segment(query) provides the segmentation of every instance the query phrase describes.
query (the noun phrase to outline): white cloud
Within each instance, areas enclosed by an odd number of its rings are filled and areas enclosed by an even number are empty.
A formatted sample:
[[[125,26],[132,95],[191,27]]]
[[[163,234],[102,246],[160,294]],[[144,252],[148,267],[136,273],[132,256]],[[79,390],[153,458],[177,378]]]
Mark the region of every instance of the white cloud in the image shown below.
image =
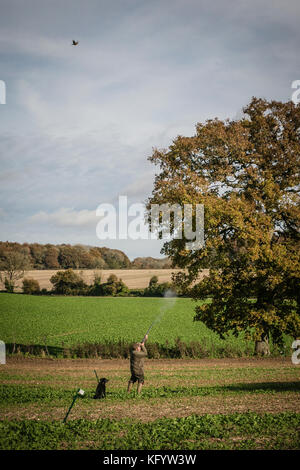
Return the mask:
[[[8,240],[16,238],[67,242],[94,241],[97,219],[92,208],[106,202],[114,202],[119,194],[126,194],[132,202],[142,201],[151,193],[155,167],[146,161],[153,147],[166,148],[178,134],[193,135],[196,122],[211,118],[239,117],[241,109],[253,95],[282,100],[291,99],[291,81],[298,79],[299,14],[300,6],[298,0],[290,0],[288,5],[282,0],[225,1],[179,0],[161,0],[152,2],[89,0],[83,3],[76,0],[47,2],[3,0],[1,6],[0,29],[0,52],[3,59],[1,73],[7,85],[7,105],[1,108],[1,132],[0,145],[1,161],[0,194],[2,209],[10,221],[2,232]],[[79,47],[70,46],[72,39],[79,39]],[[130,245],[131,253],[143,245]]]
[[[96,210],[81,210],[77,211],[73,209],[67,208],[62,208],[54,212],[50,213],[41,211],[33,215],[28,218],[29,223],[42,224],[46,224],[55,225],[61,227],[87,227],[96,226],[98,219],[96,216]]]

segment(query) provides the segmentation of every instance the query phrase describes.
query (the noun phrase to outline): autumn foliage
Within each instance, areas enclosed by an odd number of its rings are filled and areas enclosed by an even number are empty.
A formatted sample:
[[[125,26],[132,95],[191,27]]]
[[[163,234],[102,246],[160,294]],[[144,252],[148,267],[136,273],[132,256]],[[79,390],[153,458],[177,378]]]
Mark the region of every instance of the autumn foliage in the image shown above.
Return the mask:
[[[197,124],[195,136],[189,137],[178,136],[167,150],[154,150],[150,160],[161,169],[156,177],[152,195],[149,199],[149,207],[151,203],[204,204],[205,216],[205,248],[188,252],[185,248],[186,239],[167,241],[162,251],[178,266],[185,269],[176,279],[179,285],[189,287],[194,299],[210,298],[211,302],[196,308],[195,320],[200,320],[222,337],[230,331],[237,335],[242,331],[266,342],[271,335],[274,342],[280,344],[284,333],[297,337],[300,333],[300,255],[299,228],[300,210],[299,206],[300,108],[291,102],[284,103],[254,98],[245,108],[241,119],[223,121],[216,119]],[[209,276],[198,282],[198,272],[209,267]]]

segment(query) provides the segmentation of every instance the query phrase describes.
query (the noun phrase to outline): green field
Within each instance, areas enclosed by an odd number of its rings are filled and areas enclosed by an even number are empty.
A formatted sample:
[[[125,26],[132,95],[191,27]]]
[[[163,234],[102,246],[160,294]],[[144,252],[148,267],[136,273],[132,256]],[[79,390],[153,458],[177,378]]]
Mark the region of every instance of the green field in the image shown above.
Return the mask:
[[[242,449],[299,450],[299,441],[294,430],[300,427],[300,415],[296,413],[284,413],[276,415],[259,415],[255,413],[236,414],[230,415],[220,415],[192,416],[180,419],[161,419],[153,423],[137,423],[130,420],[113,421],[108,419],[94,421],[80,420],[68,423],[29,421],[15,422],[8,421],[0,423],[1,438],[0,443],[0,449],[29,450],[81,449],[124,450],[225,450]]]
[[[88,343],[102,343],[109,342],[113,344],[121,341],[128,343],[142,339],[150,324],[157,318],[158,322],[152,327],[148,343],[173,346],[177,338],[186,343],[198,343],[201,347],[201,353],[196,357],[229,357],[253,354],[254,342],[245,339],[242,335],[236,338],[231,335],[224,340],[207,328],[200,322],[193,322],[195,302],[186,298],[169,299],[155,298],[110,298],[76,297],[34,296],[0,293],[0,332],[1,338],[6,344],[33,345],[45,345],[49,348],[56,347],[58,356],[60,349]],[[286,355],[290,355],[291,338],[286,338],[285,350],[280,351],[274,348],[273,353]]]
[[[6,365],[0,365],[0,449],[152,449],[300,449],[300,443],[300,395],[299,368],[286,358],[253,358],[185,360],[145,360],[145,385],[141,395],[137,396],[134,388],[129,395],[126,390],[129,373],[129,360],[119,359],[59,359],[11,357]],[[109,379],[106,400],[93,400],[96,384],[94,369]],[[78,386],[85,391],[85,396],[77,400],[65,425],[63,421]]]

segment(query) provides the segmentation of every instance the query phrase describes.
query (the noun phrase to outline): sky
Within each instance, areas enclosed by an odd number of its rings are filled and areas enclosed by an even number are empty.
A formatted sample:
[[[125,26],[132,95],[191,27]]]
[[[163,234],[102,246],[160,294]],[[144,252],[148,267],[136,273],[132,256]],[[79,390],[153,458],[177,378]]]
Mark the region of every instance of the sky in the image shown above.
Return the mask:
[[[300,37],[300,1],[294,0],[169,0],[0,0],[0,78],[6,89],[6,104],[0,104],[0,241],[82,244],[122,249],[131,259],[141,256],[161,257],[162,242],[157,240],[99,240],[96,235],[97,218],[96,209],[100,204],[109,203],[118,208],[118,197],[125,194],[128,198],[128,205],[145,201],[151,194],[156,169],[147,159],[155,148],[167,148],[179,134],[189,136],[194,134],[196,123],[215,117],[222,119],[239,117],[252,96],[285,101],[291,100],[292,82],[300,79],[299,53]],[[71,46],[73,39],[79,41],[78,46]]]

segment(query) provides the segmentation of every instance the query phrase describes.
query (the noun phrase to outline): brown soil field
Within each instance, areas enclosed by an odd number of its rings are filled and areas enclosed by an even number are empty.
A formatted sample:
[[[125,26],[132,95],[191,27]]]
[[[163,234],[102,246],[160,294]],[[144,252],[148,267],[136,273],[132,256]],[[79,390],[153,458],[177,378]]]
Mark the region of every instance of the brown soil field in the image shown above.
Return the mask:
[[[300,396],[295,390],[289,389],[289,385],[299,381],[299,368],[295,367],[288,358],[238,358],[234,359],[145,360],[145,388],[167,387],[192,386],[218,386],[225,387],[224,391],[216,395],[185,397],[159,398],[144,399],[143,395],[132,400],[91,400],[80,402],[72,411],[72,419],[84,418],[93,420],[99,418],[133,418],[145,421],[150,421],[164,417],[182,417],[194,414],[212,414],[241,412],[276,413],[285,411],[300,412]],[[61,359],[9,357],[6,365],[0,366],[0,383],[5,384],[23,384],[34,386],[62,387],[66,389],[75,389],[79,386],[85,390],[95,390],[96,384],[94,372],[95,368],[100,376],[109,378],[108,391],[126,389],[129,376],[129,360],[119,359],[106,360],[96,359]],[[62,419],[67,407],[59,403],[48,404],[38,403],[11,405],[0,410],[1,419]],[[245,392],[233,395],[226,392],[226,385],[246,386],[250,384],[253,392]],[[256,393],[262,384],[268,384],[269,393]],[[285,385],[282,391],[277,388],[278,384]]]
[[[109,275],[114,274],[119,278],[121,278],[130,289],[140,289],[147,287],[152,276],[156,275],[160,283],[165,282],[170,282],[172,274],[181,271],[178,269],[113,269],[109,270],[73,270],[81,275],[87,284],[92,284],[95,273],[100,274],[103,282],[105,282],[109,276]],[[55,274],[58,270],[28,270],[23,277],[36,279],[39,283],[41,288],[51,289],[52,285],[50,281],[51,276]],[[16,290],[21,290],[22,284],[22,278],[16,284]],[[205,269],[200,277],[203,277],[207,271]]]

